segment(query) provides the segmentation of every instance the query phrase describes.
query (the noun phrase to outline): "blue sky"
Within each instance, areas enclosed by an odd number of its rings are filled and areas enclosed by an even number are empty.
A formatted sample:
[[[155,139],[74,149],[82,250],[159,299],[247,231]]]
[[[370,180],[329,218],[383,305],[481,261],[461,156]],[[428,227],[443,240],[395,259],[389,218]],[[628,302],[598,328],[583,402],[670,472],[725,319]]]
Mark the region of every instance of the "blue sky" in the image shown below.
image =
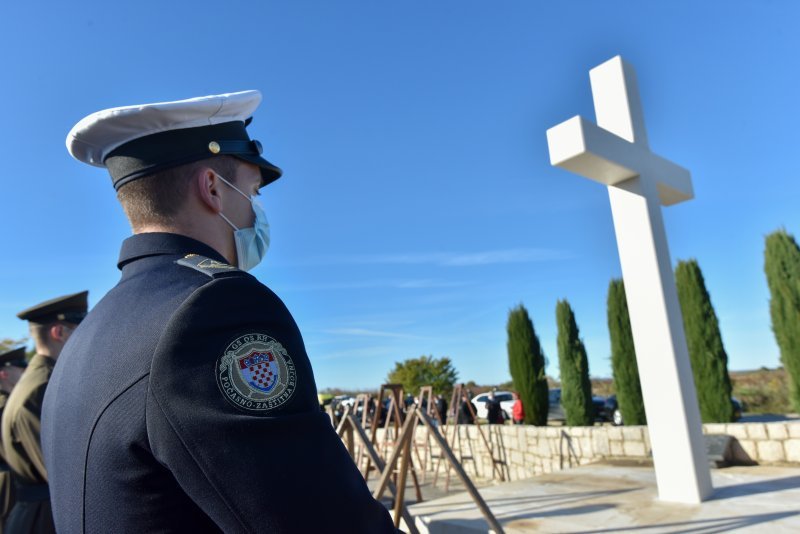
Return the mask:
[[[780,227],[800,235],[800,161],[797,157],[799,6],[792,2],[485,2],[452,0],[435,2],[25,2],[7,3],[0,18],[2,125],[0,139],[6,205],[0,216],[3,256],[0,260],[0,337],[25,337],[26,327],[14,313],[49,297],[89,288],[91,306],[116,283],[119,244],[130,232],[106,172],[74,162],[63,147],[66,133],[81,117],[102,108],[250,89],[260,89],[265,97],[250,130],[264,144],[266,157],[284,169],[284,178],[265,189],[264,204],[272,226],[272,246],[266,261],[252,272],[285,300],[303,332],[319,387],[377,388],[396,361],[427,354],[452,357],[463,381],[498,383],[508,379],[505,326],[509,309],[521,302],[529,309],[549,362],[548,373],[557,377],[555,306],[560,297],[570,300],[588,351],[592,376],[611,376],[605,302],[609,279],[621,276],[608,198],[603,186],[549,166],[545,130],[577,114],[594,120],[588,70],[619,53],[636,68],[651,149],[692,171],[696,199],[664,210],[672,259],[698,259],[718,315],[732,370],[779,365],[779,353],[770,329],[767,286],[763,273],[763,236]]]

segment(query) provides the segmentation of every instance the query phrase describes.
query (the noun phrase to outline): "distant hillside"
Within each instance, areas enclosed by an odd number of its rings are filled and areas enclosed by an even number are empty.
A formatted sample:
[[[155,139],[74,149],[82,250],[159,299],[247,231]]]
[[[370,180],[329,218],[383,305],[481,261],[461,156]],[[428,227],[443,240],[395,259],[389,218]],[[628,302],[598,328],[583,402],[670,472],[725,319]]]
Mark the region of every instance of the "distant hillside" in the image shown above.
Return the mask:
[[[780,367],[776,369],[761,368],[757,370],[747,371],[733,371],[729,373],[733,386],[733,396],[744,402],[746,412],[753,413],[769,413],[784,414],[793,412],[788,395],[788,378],[784,369]],[[615,393],[613,379],[592,379],[593,394],[603,396],[607,396]]]
[[[733,396],[744,402],[745,411],[749,413],[767,413],[784,414],[793,412],[788,395],[788,379],[785,370],[781,367],[776,369],[763,368],[750,371],[733,371],[729,373],[733,384]],[[609,378],[597,378],[591,380],[593,394],[606,397],[615,393],[613,380]],[[480,385],[470,381],[464,385],[475,395],[494,389],[501,390],[513,390],[512,382],[508,382],[496,385]],[[355,395],[361,392],[336,388],[327,388],[319,392],[334,395],[346,394]],[[548,383],[551,388],[559,387],[560,383],[548,375]],[[367,392],[377,394],[377,389]]]
[[[729,373],[733,384],[733,395],[745,403],[746,411],[752,413],[773,413],[782,414],[794,412],[789,399],[789,391],[788,376],[784,369],[781,367],[776,369],[763,368],[752,371],[738,371]]]

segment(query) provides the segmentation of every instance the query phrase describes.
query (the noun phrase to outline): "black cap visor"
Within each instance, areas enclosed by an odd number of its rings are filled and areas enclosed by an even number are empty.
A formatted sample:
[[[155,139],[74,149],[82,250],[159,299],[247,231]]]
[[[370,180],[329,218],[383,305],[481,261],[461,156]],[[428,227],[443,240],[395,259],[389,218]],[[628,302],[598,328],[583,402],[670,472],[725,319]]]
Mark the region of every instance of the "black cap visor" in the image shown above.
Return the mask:
[[[261,188],[277,180],[282,174],[282,170],[259,155],[243,154],[232,154],[236,157],[244,161],[258,166],[260,169],[262,178]]]

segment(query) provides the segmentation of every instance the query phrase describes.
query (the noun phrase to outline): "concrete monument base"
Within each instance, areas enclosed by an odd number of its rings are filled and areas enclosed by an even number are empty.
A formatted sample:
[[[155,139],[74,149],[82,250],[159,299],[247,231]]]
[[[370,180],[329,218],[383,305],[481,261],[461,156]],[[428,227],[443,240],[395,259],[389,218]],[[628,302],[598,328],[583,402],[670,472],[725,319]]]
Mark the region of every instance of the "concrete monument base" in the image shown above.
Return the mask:
[[[594,464],[525,480],[480,488],[481,494],[507,533],[539,532],[556,533],[609,533],[628,532],[655,533],[678,532],[711,533],[732,531],[739,532],[768,532],[772,534],[800,532],[800,467],[736,467],[712,471],[714,490],[709,499],[700,505],[680,504],[659,501],[653,467],[629,465]],[[487,524],[470,498],[463,493],[413,505],[410,510],[421,533],[444,534],[489,532]]]

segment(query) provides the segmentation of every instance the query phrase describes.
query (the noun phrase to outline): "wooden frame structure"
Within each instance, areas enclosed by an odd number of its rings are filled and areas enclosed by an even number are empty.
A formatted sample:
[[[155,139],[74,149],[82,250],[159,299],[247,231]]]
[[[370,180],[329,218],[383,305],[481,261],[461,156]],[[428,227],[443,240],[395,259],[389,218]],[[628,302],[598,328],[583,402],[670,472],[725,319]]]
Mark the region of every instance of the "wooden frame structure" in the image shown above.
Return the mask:
[[[403,398],[403,387],[399,384],[382,384],[376,401],[371,427],[371,445],[375,447],[385,456],[390,447],[397,449],[405,414],[401,407],[404,407]],[[390,399],[384,424],[384,431],[381,443],[377,444],[377,433],[383,408],[383,402],[386,391],[390,393]],[[422,494],[413,460],[409,459],[409,464],[418,502],[422,502]],[[363,472],[364,480],[368,481],[372,469],[380,469],[373,465],[373,459],[367,454],[366,466]]]
[[[468,435],[465,441],[470,453],[464,456],[463,452],[460,425],[458,418],[462,399],[464,400],[477,430],[487,450],[492,461],[493,474],[497,473],[498,477],[501,482],[506,480],[504,470],[505,462],[496,458],[490,442],[484,433],[481,425],[478,421],[473,405],[463,384],[458,384],[454,389],[451,398],[448,417],[453,419],[452,425],[447,425],[447,433],[452,426],[451,438],[448,443],[452,450],[458,450],[460,462],[471,460],[475,466],[476,475],[478,471],[478,464],[474,459],[471,442]],[[441,459],[440,457],[435,469],[433,484],[437,483]],[[450,465],[446,469],[445,490],[449,489]]]
[[[384,434],[381,448],[385,451],[385,445],[389,439],[389,426],[393,416],[395,422],[393,430],[396,433],[399,429],[402,419],[402,415],[399,409],[399,404],[402,399],[403,390],[401,384],[382,384],[378,396],[375,400],[375,407],[371,423],[370,442],[373,447],[376,446],[377,434],[380,423],[380,419],[383,412],[383,402],[386,391],[390,392],[391,396],[384,424]],[[364,479],[368,481],[370,472],[373,468],[372,463],[372,458],[368,457],[363,473]]]
[[[494,532],[500,534],[504,532],[501,526],[463,468],[445,439],[429,416],[420,407],[414,406],[406,415],[395,446],[386,462],[380,457],[373,444],[373,440],[369,438],[357,419],[347,409],[336,430],[338,435],[347,442],[352,456],[354,443],[345,437],[350,433],[359,440],[381,475],[372,495],[379,500],[388,488],[394,497],[394,524],[398,529],[402,517],[411,534],[418,534],[413,518],[408,511],[404,499],[408,471],[412,468],[411,451],[418,420],[423,423],[440,448],[441,454],[449,462],[448,473],[450,468],[454,469],[471,497]],[[395,473],[398,477],[397,484],[392,481]],[[399,472],[394,472],[399,460],[400,464]]]
[[[441,457],[433,454],[433,449],[431,445],[431,440],[430,431],[426,425],[425,430],[425,435],[422,441],[417,440],[415,433],[414,449],[417,456],[417,460],[422,472],[422,478],[423,482],[426,480],[428,468],[428,461],[430,460],[432,465],[435,457],[437,460]],[[433,393],[433,387],[429,385],[420,388],[419,397],[419,408],[424,407],[423,411],[437,423],[441,427],[443,418],[435,404]],[[420,445],[423,451],[421,455],[419,451]]]

